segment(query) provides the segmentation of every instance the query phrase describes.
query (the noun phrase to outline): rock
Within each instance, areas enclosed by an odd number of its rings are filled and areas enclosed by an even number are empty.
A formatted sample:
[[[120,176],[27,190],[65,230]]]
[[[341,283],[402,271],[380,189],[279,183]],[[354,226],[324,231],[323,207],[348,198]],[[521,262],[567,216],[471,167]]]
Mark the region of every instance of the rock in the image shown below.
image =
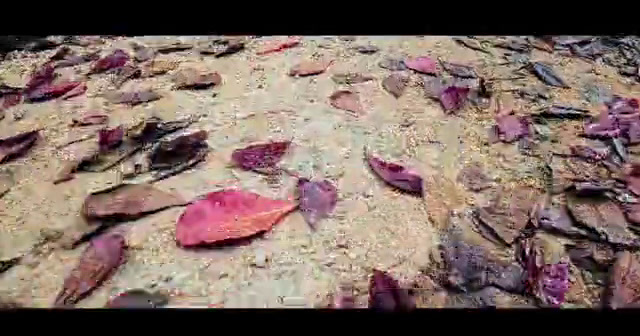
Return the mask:
[[[612,308],[638,307],[640,302],[640,263],[637,256],[628,251],[623,251],[616,254],[616,260],[611,270],[608,291],[607,304]]]
[[[254,257],[252,262],[252,266],[260,268],[264,268],[266,267],[268,258],[264,250],[262,249],[257,249],[254,253]]]

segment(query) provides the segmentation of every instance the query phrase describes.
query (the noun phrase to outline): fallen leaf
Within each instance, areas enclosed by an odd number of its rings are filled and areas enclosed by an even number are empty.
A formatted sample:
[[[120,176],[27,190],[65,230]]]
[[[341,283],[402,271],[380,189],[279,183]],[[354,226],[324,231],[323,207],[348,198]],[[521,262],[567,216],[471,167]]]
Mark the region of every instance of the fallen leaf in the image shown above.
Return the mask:
[[[277,168],[276,166],[287,151],[291,144],[290,140],[280,142],[271,142],[263,144],[256,144],[240,149],[234,150],[231,157],[233,163],[245,170],[257,171],[262,173],[273,174],[277,172]]]
[[[175,89],[201,89],[220,84],[222,80],[221,76],[216,72],[204,72],[194,68],[184,68],[176,73],[173,80],[175,85]]]
[[[0,260],[0,274],[7,271],[18,264],[22,258],[23,257],[13,257],[15,258],[3,259],[5,260]]]
[[[297,204],[291,201],[270,199],[254,193],[240,190],[224,190],[210,193],[203,199],[189,205],[179,219],[176,226],[176,239],[180,245],[184,247],[225,242],[248,237],[269,230],[285,216],[296,208]]]
[[[528,41],[522,38],[513,37],[507,38],[503,40],[499,40],[494,43],[494,46],[500,48],[516,51],[516,52],[527,53],[530,51],[530,47]]]
[[[152,61],[146,62],[141,65],[141,77],[146,78],[164,74],[168,72],[177,68],[179,64],[179,62],[171,60],[163,59],[153,59]]]
[[[135,91],[117,92],[107,92],[104,96],[108,101],[114,104],[127,104],[133,106],[143,103],[157,100],[163,97],[160,94],[150,89]]]
[[[585,119],[591,117],[591,116],[588,110],[571,107],[565,106],[556,105],[552,105],[552,106],[539,113],[535,114],[537,116],[549,119],[557,119],[576,120]]]
[[[130,58],[128,54],[124,51],[120,49],[116,49],[110,54],[104,57],[99,59],[92,65],[91,69],[91,73],[99,73],[116,68],[122,67],[128,62]]]
[[[172,176],[192,167],[206,158],[209,148],[206,142],[208,135],[207,131],[199,131],[190,133],[178,135],[172,139],[164,140],[156,145],[151,151],[148,159],[149,165],[149,169],[162,171],[162,173],[156,175],[156,180]]]
[[[548,85],[556,87],[565,88],[569,88],[569,86],[565,83],[563,79],[556,74],[551,66],[547,64],[539,62],[533,62],[530,66],[531,71],[543,82]]]
[[[566,253],[563,246],[557,240],[536,235],[532,238],[529,238],[522,241],[519,247],[521,255],[520,259],[527,271],[527,289],[529,293],[537,298],[544,305],[558,306],[563,303],[570,286],[569,277],[569,267]]]
[[[39,87],[32,90],[25,94],[26,101],[34,102],[38,101],[38,102],[56,98],[63,96],[69,92],[73,90],[82,84],[82,82],[61,82],[63,83],[51,84],[45,84]]]
[[[398,59],[394,58],[386,57],[378,63],[379,66],[385,69],[393,71],[399,71],[407,69],[407,67],[405,64],[402,59]]]
[[[609,283],[607,303],[612,309],[623,308],[637,307],[640,300],[640,264],[637,257],[628,251],[622,251],[617,254],[615,262],[611,270]]]
[[[230,55],[238,52],[243,50],[245,46],[245,42],[240,39],[232,39],[224,41],[225,43],[221,44],[217,44],[211,47],[203,48],[199,50],[200,53],[205,55],[212,54],[216,57],[220,57]]]
[[[372,54],[376,53],[381,49],[373,45],[363,45],[359,46],[356,46],[351,48],[362,54]]]
[[[163,54],[175,52],[188,50],[193,48],[193,45],[189,43],[175,42],[171,43],[159,45],[155,46],[155,48],[158,52]]]
[[[446,71],[453,76],[463,78],[476,78],[478,77],[473,68],[469,66],[458,64],[442,61],[440,63],[444,69]]]
[[[291,68],[289,72],[289,76],[306,76],[319,74],[324,72],[334,61],[328,61],[324,60],[322,61],[303,61]]]
[[[280,51],[299,45],[301,41],[301,37],[290,37],[285,40],[273,40],[266,43],[259,48],[257,52],[258,55],[263,55],[268,54],[274,52]]]
[[[476,162],[466,166],[461,170],[457,176],[457,181],[461,183],[469,190],[474,192],[478,192],[486,189],[490,187],[492,180],[484,173],[482,168],[480,164]]]
[[[54,65],[50,63],[45,63],[42,67],[38,69],[32,74],[30,79],[26,85],[24,91],[25,94],[27,94],[41,86],[51,84],[56,77]]]
[[[597,162],[605,160],[611,153],[610,148],[595,148],[583,145],[571,145],[570,148],[571,154],[586,160],[590,162]]]
[[[405,311],[415,309],[415,303],[413,299],[406,288],[401,288],[398,282],[386,272],[374,269],[370,278],[369,289],[369,308],[372,309],[388,311]]]
[[[0,139],[0,163],[4,163],[14,158],[24,155],[27,150],[31,148],[39,137],[39,129],[34,131],[25,132],[17,135],[2,139]]]
[[[142,72],[139,68],[133,65],[124,65],[124,66],[117,68],[114,72],[115,77],[113,81],[115,88],[119,88],[128,80],[140,77]]]
[[[299,178],[297,185],[298,194],[299,196],[300,210],[307,223],[314,229],[319,221],[326,217],[332,212],[336,205],[337,201],[337,189],[329,180],[311,181],[305,178]]]
[[[107,234],[98,237],[92,240],[89,247],[84,251],[78,263],[65,280],[62,289],[57,296],[54,303],[54,307],[59,307],[72,306],[88,295],[102,283],[110,277],[120,265],[124,263],[125,259],[125,241],[124,237],[118,234]]]
[[[165,293],[159,292],[150,292],[143,289],[133,289],[122,293],[112,299],[106,304],[105,308],[131,309],[136,308],[156,308],[164,306],[169,303],[169,297]]]
[[[469,88],[463,87],[450,86],[444,89],[441,93],[439,97],[440,102],[445,112],[450,114],[463,108],[467,101],[467,97],[470,90]]]
[[[121,184],[97,192],[91,193],[85,200],[83,204],[81,213],[83,217],[90,221],[100,220],[101,221],[122,221],[136,219],[151,213],[166,209],[170,207],[183,205],[187,202],[178,195],[157,189],[148,184]]]
[[[20,94],[23,92],[24,88],[16,87],[11,86],[4,83],[0,83],[0,97],[11,94]]]
[[[558,233],[573,237],[588,237],[589,235],[585,230],[575,226],[571,217],[565,205],[561,204],[554,204],[553,200],[548,195],[544,194],[535,205],[531,212],[531,221],[534,226],[553,233]]]
[[[83,94],[87,91],[87,87],[86,83],[80,83],[80,84],[76,86],[70,90],[61,97],[61,99],[66,100]]]
[[[506,143],[510,143],[525,137],[529,136],[531,133],[531,126],[530,122],[528,118],[524,116],[516,116],[512,114],[505,115],[499,115],[495,118],[497,123],[496,127],[498,138],[502,141]]]
[[[384,161],[380,159],[365,153],[365,157],[373,171],[383,180],[389,184],[406,192],[416,194],[422,196],[423,192],[423,180],[420,175],[416,172],[394,163]]]
[[[2,103],[0,107],[0,113],[4,113],[4,110],[6,110],[14,106],[16,106],[22,103],[23,99],[23,98],[22,94],[18,93],[12,93],[8,94],[5,94],[2,98]]]
[[[393,95],[394,97],[399,98],[404,91],[408,82],[408,77],[401,74],[392,74],[387,77],[382,81],[382,85],[385,90]]]
[[[424,92],[426,97],[434,99],[439,100],[442,93],[447,87],[451,86],[452,82],[440,77],[423,76],[423,84]]]
[[[353,84],[360,83],[368,81],[375,79],[375,77],[367,75],[363,75],[359,73],[342,73],[340,74],[335,74],[332,76],[332,80],[337,84]]]
[[[478,51],[489,54],[491,54],[491,52],[479,41],[475,39],[470,38],[458,37],[454,37],[453,40],[457,43],[465,47]]]
[[[107,123],[109,119],[108,115],[99,113],[86,113],[77,118],[73,118],[70,126],[72,127],[85,126],[105,124]]]
[[[99,145],[95,142],[84,141],[86,142],[80,142],[74,143],[65,148],[63,151],[60,167],[52,183],[56,184],[73,179],[73,175],[81,164],[87,161],[94,159],[99,153]]]
[[[124,136],[124,129],[121,125],[113,129],[103,129],[98,131],[98,142],[101,151],[105,151],[115,147],[119,145],[122,141]]]
[[[432,59],[428,57],[418,57],[414,58],[409,58],[404,60],[404,64],[405,64],[407,68],[411,69],[420,73],[429,74],[433,75],[437,74],[437,63]]]
[[[139,62],[144,62],[148,60],[153,59],[155,55],[155,50],[146,46],[136,43],[132,43],[132,47],[134,52],[134,59]]]
[[[355,113],[360,114],[365,112],[360,102],[360,100],[357,94],[351,91],[345,90],[341,90],[335,92],[329,97],[330,103],[333,107]]]
[[[73,50],[70,47],[66,46],[62,46],[48,59],[52,61],[58,60],[62,60],[73,54]]]

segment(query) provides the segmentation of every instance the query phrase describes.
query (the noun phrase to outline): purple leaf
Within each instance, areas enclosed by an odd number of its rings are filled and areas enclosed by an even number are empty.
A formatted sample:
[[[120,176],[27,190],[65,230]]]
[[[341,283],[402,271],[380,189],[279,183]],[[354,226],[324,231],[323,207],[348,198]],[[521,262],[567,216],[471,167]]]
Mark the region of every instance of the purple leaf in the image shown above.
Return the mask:
[[[440,94],[439,98],[440,102],[446,113],[450,114],[463,108],[467,100],[468,92],[469,94],[470,89],[466,87],[461,87],[451,86],[444,89]]]
[[[280,142],[272,142],[264,144],[260,144],[252,145],[242,149],[238,149],[233,152],[231,157],[233,162],[240,167],[245,170],[257,171],[262,173],[273,174],[276,172],[276,166],[288,149],[291,143],[290,141],[284,141]]]
[[[326,217],[332,212],[336,205],[337,201],[337,189],[327,180],[315,181],[311,181],[305,178],[300,178],[298,181],[299,207],[307,223],[314,229],[317,223],[322,219]]]
[[[432,59],[428,57],[418,57],[414,58],[410,58],[403,60],[406,67],[415,71],[426,74],[437,74],[437,63]]]
[[[569,266],[565,263],[557,263],[559,264],[548,265],[544,265],[539,272],[537,283],[537,295],[543,303],[555,306],[561,305],[565,300],[565,296],[569,288]]]
[[[498,135],[500,140],[504,142],[509,143],[513,142],[519,139],[530,135],[530,124],[529,119],[523,116],[517,116],[510,114],[506,115],[502,115],[496,117]]]
[[[386,162],[370,155],[366,155],[366,159],[374,172],[387,183],[404,191],[419,195],[423,195],[423,181],[417,172],[407,169],[400,165],[394,163]]]
[[[93,64],[91,69],[92,73],[99,73],[116,68],[122,67],[128,62],[130,58],[128,54],[121,49],[117,49],[112,53],[98,60]]]
[[[116,128],[112,129],[105,129],[99,130],[98,137],[98,141],[101,151],[107,150],[112,148],[118,145],[122,142],[124,135],[124,129],[121,125]]]
[[[398,282],[386,272],[374,269],[370,279],[369,290],[369,308],[388,311],[403,311],[410,310],[415,308],[415,303],[407,290],[400,287]]]

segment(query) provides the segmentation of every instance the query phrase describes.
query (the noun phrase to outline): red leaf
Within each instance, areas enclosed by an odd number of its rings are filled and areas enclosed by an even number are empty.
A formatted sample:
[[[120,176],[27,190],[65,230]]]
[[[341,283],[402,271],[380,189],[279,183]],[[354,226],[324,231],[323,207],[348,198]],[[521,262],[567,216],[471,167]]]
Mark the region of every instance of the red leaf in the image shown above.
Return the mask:
[[[415,303],[407,290],[400,287],[397,281],[386,272],[374,269],[370,279],[369,290],[369,308],[390,311],[401,311],[410,310],[415,308]]]
[[[421,73],[430,74],[437,74],[437,62],[432,59],[428,57],[418,57],[414,58],[409,58],[403,61],[408,68]]]
[[[92,240],[89,247],[85,250],[76,266],[65,280],[62,289],[56,298],[54,304],[56,307],[60,307],[73,305],[88,295],[111,275],[125,260],[125,241],[124,237],[118,234],[106,234],[98,237]]]
[[[289,75],[292,76],[306,76],[319,74],[324,72],[334,61],[304,61],[291,68]]]
[[[329,97],[331,105],[336,108],[360,114],[364,113],[364,109],[361,104],[359,98],[357,94],[353,92],[345,90],[341,90],[335,92]]]
[[[179,244],[183,247],[217,243],[244,238],[269,230],[287,214],[295,209],[297,204],[291,201],[270,199],[251,192],[236,190],[224,190],[208,194],[205,198],[189,205],[179,219],[176,228],[176,238]]]
[[[11,94],[7,94],[2,97],[2,106],[0,107],[0,111],[3,111],[14,106],[18,105],[23,102],[23,98],[22,94],[18,93],[9,93]]]
[[[310,181],[304,177],[298,180],[298,190],[300,206],[300,210],[307,223],[313,228],[322,219],[326,217],[332,212],[336,205],[337,201],[337,191],[336,187],[332,185],[330,181],[326,180],[316,181]]]
[[[96,113],[87,113],[77,118],[73,118],[70,126],[72,127],[105,124],[108,122],[108,116],[104,114]]]
[[[99,73],[104,72],[111,69],[118,68],[124,66],[128,62],[130,58],[128,54],[121,49],[117,49],[112,53],[96,61],[92,66],[91,73]]]
[[[81,95],[85,93],[87,89],[87,85],[84,83],[80,83],[80,84],[69,91],[60,98],[64,100],[65,100]]]
[[[263,55],[279,51],[296,46],[301,42],[301,37],[290,37],[286,40],[269,41],[258,49],[257,54],[259,55]]]
[[[245,170],[257,171],[263,173],[272,174],[276,172],[276,166],[288,149],[291,144],[290,140],[289,141],[273,142],[262,144],[251,145],[245,148],[235,150],[232,154],[231,160],[232,158],[233,163]]]
[[[113,129],[105,129],[99,130],[98,135],[98,141],[101,151],[107,150],[112,148],[118,145],[122,142],[124,135],[124,129],[121,125]]]
[[[53,63],[46,63],[39,69],[33,73],[30,80],[26,85],[25,90],[25,94],[43,85],[47,84],[51,84],[55,78],[55,69]]]
[[[43,101],[59,97],[74,89],[83,83],[81,82],[65,82],[57,84],[45,84],[26,93],[26,98],[30,101]]]
[[[443,108],[446,113],[452,113],[459,110],[464,107],[464,106],[467,101],[467,97],[470,89],[466,87],[461,87],[451,86],[444,89],[440,94],[439,99]]]
[[[22,155],[30,148],[34,145],[39,136],[39,130],[22,133],[5,139],[0,139],[0,164],[10,160],[14,158]]]
[[[369,164],[374,172],[387,183],[406,192],[422,195],[423,193],[423,181],[417,172],[407,169],[400,165],[394,163],[386,162],[370,155],[366,155]]]

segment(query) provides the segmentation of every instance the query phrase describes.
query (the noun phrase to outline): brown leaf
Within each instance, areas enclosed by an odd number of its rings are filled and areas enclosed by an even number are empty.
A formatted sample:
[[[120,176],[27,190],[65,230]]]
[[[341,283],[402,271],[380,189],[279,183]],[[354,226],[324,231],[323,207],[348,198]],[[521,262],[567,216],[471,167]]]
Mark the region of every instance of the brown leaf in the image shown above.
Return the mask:
[[[115,77],[113,81],[115,88],[119,88],[128,80],[140,77],[142,72],[137,66],[131,65],[126,65],[115,70]]]
[[[87,91],[87,87],[86,83],[81,83],[77,86],[76,86],[61,97],[62,100],[66,100],[83,94]]]
[[[179,219],[176,226],[176,239],[180,245],[184,247],[225,242],[249,237],[268,230],[290,212],[296,208],[297,204],[291,201],[270,199],[251,192],[236,190],[223,190],[208,194],[205,198],[189,205]]]
[[[324,60],[322,61],[304,61],[292,67],[288,74],[291,76],[306,76],[319,74],[324,72],[333,62],[332,60],[330,61]]]
[[[35,143],[39,137],[39,129],[34,131],[25,132],[17,135],[2,139],[0,139],[0,163],[6,162],[14,158],[24,155],[26,151],[32,147]]]
[[[105,307],[106,308],[133,309],[131,308],[155,308],[165,306],[169,301],[169,297],[165,293],[159,292],[151,292],[141,289],[134,289],[122,293],[109,301]]]
[[[108,279],[111,275],[125,260],[125,241],[124,237],[118,234],[106,234],[92,240],[90,246],[85,250],[76,266],[65,280],[62,289],[55,299],[54,306],[59,307],[71,306],[87,296],[103,282]]]
[[[139,62],[143,62],[148,60],[154,58],[155,54],[155,52],[153,49],[140,44],[134,43],[132,43],[132,47],[134,52],[134,59]]]
[[[155,46],[155,48],[158,52],[163,54],[181,51],[187,50],[193,48],[193,45],[189,43],[175,42],[171,43],[163,44]]]
[[[105,124],[107,123],[109,118],[106,114],[96,113],[85,113],[78,117],[73,119],[70,125],[71,127],[86,126]]]
[[[407,85],[409,78],[399,73],[395,73],[390,75],[383,80],[382,85],[385,90],[393,95],[394,97],[399,98],[403,93]]]
[[[628,251],[624,251],[618,253],[610,274],[608,305],[613,309],[629,307],[637,307],[640,300],[640,265],[637,256]]]
[[[375,77],[368,75],[363,75],[359,73],[342,73],[338,74],[334,74],[331,79],[337,84],[353,84],[360,83],[368,81],[375,79]]]
[[[419,195],[423,195],[423,180],[417,172],[394,163],[384,161],[365,152],[365,158],[374,172],[383,180],[387,183],[403,191]]]
[[[587,237],[589,236],[588,232],[581,228],[575,226],[566,206],[563,204],[554,203],[554,200],[550,196],[545,194],[537,202],[531,212],[531,221],[534,226],[553,233],[558,233],[573,237]]]
[[[204,160],[209,150],[206,140],[208,136],[207,131],[198,131],[187,134],[182,134],[176,137],[161,142],[151,150],[149,157],[149,168],[155,170],[161,170],[162,172],[156,175],[156,180],[177,174],[187,169]]]
[[[117,104],[127,104],[133,106],[143,103],[158,100],[163,96],[150,89],[145,90],[136,91],[118,92],[110,92],[105,94],[104,96],[110,103]]]
[[[216,72],[204,72],[194,68],[184,68],[177,73],[174,77],[174,83],[176,89],[199,89],[206,88],[212,86],[219,85],[222,80],[221,76]]]
[[[56,184],[72,179],[74,174],[78,168],[83,162],[92,160],[99,154],[99,145],[93,141],[85,141],[72,144],[63,150],[63,158],[59,169],[54,178],[53,183]]]
[[[335,92],[329,97],[331,105],[336,108],[359,114],[363,114],[365,112],[360,102],[360,100],[357,94],[353,92],[345,90],[341,90]]]
[[[258,55],[263,55],[284,50],[295,46],[299,45],[301,41],[301,37],[290,37],[285,40],[280,39],[274,40],[269,41],[260,47],[257,52]]]
[[[216,57],[220,57],[230,55],[238,52],[244,49],[245,45],[244,41],[240,38],[233,38],[235,39],[224,40],[222,44],[216,44],[212,46],[203,48],[198,51],[202,54],[205,55],[213,54]]]
[[[163,59],[154,59],[150,61],[141,64],[141,77],[146,78],[164,74],[168,72],[177,68],[179,64],[179,62],[171,60]]]
[[[91,220],[110,220],[121,221],[135,219],[170,207],[183,205],[187,202],[179,196],[174,194],[159,190],[148,184],[122,184],[117,186],[113,187],[90,194],[85,200],[81,212],[84,218]]]
[[[488,188],[491,186],[492,180],[488,177],[487,177],[479,163],[476,162],[471,164],[464,167],[459,173],[457,177],[458,182],[462,183],[466,188],[474,192],[478,192]]]

